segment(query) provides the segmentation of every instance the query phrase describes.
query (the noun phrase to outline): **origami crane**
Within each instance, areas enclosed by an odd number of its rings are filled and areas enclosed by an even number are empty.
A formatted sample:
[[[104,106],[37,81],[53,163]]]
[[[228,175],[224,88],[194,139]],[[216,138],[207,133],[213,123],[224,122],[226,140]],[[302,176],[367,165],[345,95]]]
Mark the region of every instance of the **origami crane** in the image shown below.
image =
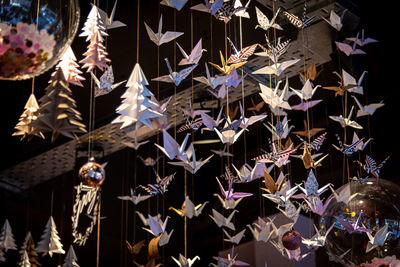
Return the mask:
[[[201,213],[208,201],[202,204],[198,204],[196,207],[193,203],[189,198],[188,196],[185,196],[185,200],[183,204],[182,205],[181,209],[177,209],[173,207],[170,207],[169,209],[174,211],[179,215],[183,217],[185,216],[190,219],[194,217],[198,217]]]
[[[201,58],[203,52],[205,52],[208,50],[202,49],[202,40],[200,37],[200,39],[191,52],[190,55],[187,54],[181,46],[177,43],[176,43],[184,58],[178,63],[178,65],[197,64]]]
[[[351,234],[357,232],[372,232],[372,230],[362,227],[359,226],[362,214],[362,212],[361,211],[355,223],[354,224],[348,221],[342,219],[336,216],[335,217],[335,218],[348,233]]]
[[[154,33],[150,27],[144,22],[149,38],[158,46],[162,45],[163,43],[167,43],[175,39],[184,34],[183,32],[176,32],[168,31],[164,33],[162,33],[162,16],[161,14],[159,22],[158,31],[157,33]]]
[[[316,234],[311,238],[310,239],[302,238],[302,243],[306,245],[308,247],[321,247],[325,246],[326,240],[326,238],[335,225],[333,223],[332,225],[329,229],[325,231],[324,235],[321,235],[320,231],[314,224],[314,228],[316,232]]]
[[[187,151],[185,152],[186,156],[186,159],[182,160],[182,158],[180,162],[168,162],[169,164],[177,166],[181,166],[183,167],[191,173],[193,174],[195,173],[205,164],[213,157],[213,154],[204,160],[200,159],[201,160],[197,161],[196,158],[194,147],[192,142]]]
[[[220,54],[221,64],[223,65],[220,66],[211,62],[208,63],[210,64],[214,67],[224,75],[228,75],[233,69],[234,68],[238,68],[242,66],[247,63],[247,61],[239,62],[240,63],[235,63],[228,65],[225,60],[223,56],[221,51],[220,50]]]
[[[258,24],[255,28],[259,28],[258,27],[266,31],[267,31],[271,28],[273,28],[279,30],[283,30],[283,28],[275,22],[276,19],[280,11],[280,8],[278,9],[270,21],[266,15],[264,15],[256,6],[256,12]]]
[[[147,195],[141,196],[139,193],[136,197],[134,191],[131,187],[130,192],[130,196],[119,196],[118,198],[122,200],[126,200],[130,201],[136,205],[140,202],[145,200],[153,196],[151,195]]]

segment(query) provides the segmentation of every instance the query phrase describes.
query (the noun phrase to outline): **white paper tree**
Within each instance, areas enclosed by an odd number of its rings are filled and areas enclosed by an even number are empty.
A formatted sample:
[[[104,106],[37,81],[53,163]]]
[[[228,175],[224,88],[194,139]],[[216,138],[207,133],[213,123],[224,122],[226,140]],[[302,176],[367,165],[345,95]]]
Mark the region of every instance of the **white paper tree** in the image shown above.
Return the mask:
[[[0,236],[0,247],[1,251],[3,248],[6,252],[9,250],[17,250],[17,248],[14,237],[12,233],[12,230],[8,220],[6,219],[1,231]]]
[[[29,260],[29,257],[26,251],[24,250],[22,255],[21,260],[18,266],[21,267],[31,267],[31,264]]]
[[[31,94],[26,104],[25,103],[24,111],[20,117],[19,121],[15,127],[16,132],[13,133],[12,136],[22,136],[21,139],[28,138],[28,140],[33,136],[37,136],[43,138],[44,140],[44,136],[42,132],[36,128],[29,125],[33,122],[33,121],[37,119],[38,111],[39,107],[38,103],[34,94]]]
[[[147,80],[139,64],[137,63],[134,68],[126,85],[128,88],[125,92],[121,97],[123,99],[121,105],[116,108],[116,113],[120,114],[117,118],[112,121],[112,123],[122,123],[121,128],[123,128],[135,123],[136,123],[136,129],[139,129],[143,124],[152,129],[151,120],[153,118],[164,116],[162,114],[152,109],[160,106],[155,102],[150,99],[153,95],[146,87],[148,84]]]
[[[77,257],[74,250],[72,245],[70,245],[70,247],[64,261],[63,267],[79,267],[79,265],[77,263]]]
[[[82,68],[87,68],[87,72],[92,71],[96,67],[102,70],[107,67],[107,62],[111,61],[107,58],[108,52],[107,54],[104,44],[103,46],[104,39],[103,37],[107,36],[104,25],[100,17],[97,7],[94,4],[83,27],[82,32],[79,36],[87,36],[86,41],[89,41],[88,49],[83,55],[86,57],[79,62],[84,64]]]
[[[92,5],[92,8],[88,15],[81,32],[80,37],[86,37],[86,41],[88,41],[92,38],[95,33],[99,33],[102,37],[108,36],[107,32],[106,34],[104,23],[101,19],[100,13],[98,9],[95,5]]]
[[[56,68],[61,68],[62,71],[67,82],[75,85],[83,87],[82,80],[85,80],[85,78],[81,76],[82,72],[78,69],[80,65],[75,61],[77,60],[73,51],[71,47],[69,45],[66,51],[61,58],[60,62],[57,64]],[[51,75],[55,75],[56,72],[55,72]]]
[[[62,247],[63,247],[62,243],[60,242],[60,238],[58,235],[58,231],[57,231],[55,223],[52,217],[51,215],[46,225],[44,232],[41,237],[41,239],[37,246],[36,251],[36,252],[43,253],[44,256],[48,253],[52,258],[53,253],[61,254],[65,254],[65,252]]]
[[[81,115],[76,109],[76,103],[72,96],[72,92],[68,87],[61,69],[58,69],[50,81],[50,85],[45,89],[47,93],[38,101],[40,102],[39,115],[37,119],[30,124],[30,126],[34,127],[44,132],[52,132],[52,142],[57,138],[59,134],[72,138],[76,138],[75,133],[82,133],[86,132],[86,126],[80,122],[82,120]]]

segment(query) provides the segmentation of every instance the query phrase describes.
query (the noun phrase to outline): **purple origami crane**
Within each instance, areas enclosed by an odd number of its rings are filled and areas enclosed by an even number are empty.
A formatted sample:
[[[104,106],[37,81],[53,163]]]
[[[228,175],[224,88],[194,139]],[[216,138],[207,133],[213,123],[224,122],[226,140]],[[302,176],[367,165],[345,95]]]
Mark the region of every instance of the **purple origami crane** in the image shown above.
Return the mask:
[[[362,227],[357,226],[359,225],[362,214],[362,212],[360,212],[358,219],[357,219],[355,224],[353,224],[347,221],[341,219],[335,216],[336,220],[347,230],[347,232],[351,234],[355,232],[371,232],[373,231]]]

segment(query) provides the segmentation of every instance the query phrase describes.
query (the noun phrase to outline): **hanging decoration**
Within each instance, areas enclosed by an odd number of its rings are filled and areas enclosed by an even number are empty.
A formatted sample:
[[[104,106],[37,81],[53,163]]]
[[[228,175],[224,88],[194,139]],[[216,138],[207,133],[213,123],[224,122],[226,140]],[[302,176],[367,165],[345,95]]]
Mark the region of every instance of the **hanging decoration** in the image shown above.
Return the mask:
[[[173,211],[176,212],[179,216],[183,217],[185,216],[190,219],[194,217],[198,217],[201,213],[204,208],[208,202],[208,201],[205,202],[201,204],[199,204],[195,206],[193,202],[190,200],[188,196],[185,196],[185,200],[181,207],[181,209],[177,209],[173,207],[168,208]]]
[[[24,108],[25,109],[23,113],[20,117],[19,121],[15,127],[17,131],[12,134],[14,136],[22,136],[21,139],[22,141],[25,137],[29,140],[32,136],[36,136],[40,137],[44,139],[45,138],[42,132],[36,128],[29,125],[37,119],[38,115],[39,106],[37,102],[36,98],[34,94],[31,94]]]
[[[106,12],[99,8],[97,8],[98,12],[99,12],[100,18],[103,24],[107,30],[116,28],[128,26],[124,23],[119,21],[115,21],[114,18],[116,10],[117,3],[118,1],[116,0],[114,3],[110,16],[108,16]]]
[[[85,245],[86,242],[92,232],[94,227],[99,219],[98,217],[99,209],[101,185],[102,185],[105,179],[105,171],[104,169],[107,163],[101,165],[95,162],[93,157],[79,169],[79,176],[82,182],[77,186],[75,187],[76,193],[75,202],[73,208],[73,214],[71,218],[72,222],[72,234],[74,238],[73,242],[81,246]],[[80,215],[84,212],[91,220],[89,225],[85,230],[84,234],[80,233],[78,228]]]
[[[74,250],[72,245],[70,245],[70,247],[65,258],[64,264],[61,266],[66,267],[79,267],[79,265],[77,263],[77,257]]]
[[[36,120],[32,121],[29,125],[43,132],[52,132],[52,143],[60,134],[70,138],[76,138],[76,133],[86,133],[86,126],[80,122],[82,120],[81,115],[76,109],[76,101],[71,97],[72,93],[68,86],[61,69],[59,68],[54,76],[50,79],[50,85],[45,89],[46,93],[39,101],[41,106],[37,112],[39,114]]]
[[[54,3],[48,0],[42,0],[33,3],[24,1],[10,1],[2,3],[2,7],[0,11],[0,79],[15,80],[28,79],[40,75],[54,66],[72,41],[76,33],[79,22],[80,11],[79,6],[79,1],[75,0],[62,0]]]
[[[0,235],[0,250],[2,250],[4,249],[6,253],[9,250],[17,250],[17,249],[13,233],[10,225],[8,219],[6,219],[4,224],[1,230]]]
[[[167,43],[175,39],[184,34],[183,32],[176,32],[168,31],[164,33],[162,33],[162,14],[160,17],[158,28],[158,32],[156,33],[154,33],[152,29],[144,22],[145,27],[149,37],[157,46],[159,46],[165,43]]]
[[[103,46],[104,38],[109,35],[106,33],[104,24],[101,19],[97,6],[93,5],[82,30],[82,33],[78,36],[82,37],[86,37],[86,41],[89,41],[88,50],[83,54],[85,58],[78,62],[84,64],[82,68],[87,68],[87,72],[91,71],[96,67],[102,70],[108,67],[107,64],[111,61],[107,57],[108,54],[104,45]]]
[[[71,47],[69,45],[61,58],[60,62],[56,65],[56,69],[60,67],[63,72],[64,76],[67,82],[75,85],[83,87],[83,84],[80,82],[86,79],[85,78],[81,76],[83,72],[78,69],[79,65],[76,61],[77,60],[73,51]],[[56,74],[56,70],[52,75],[53,76]]]
[[[112,68],[112,66],[111,65],[106,68],[106,69],[99,79],[91,72],[90,73],[95,83],[95,89],[94,96],[96,97],[104,95],[109,93],[127,80],[123,81],[114,84],[114,76]]]
[[[178,266],[183,267],[191,267],[194,263],[196,260],[200,260],[200,258],[199,256],[195,256],[193,259],[187,258],[181,254],[179,254],[179,258],[177,259],[172,256],[171,257]]]
[[[58,235],[58,232],[56,228],[56,225],[52,216],[51,215],[47,223],[44,231],[41,237],[41,239],[38,243],[36,248],[36,252],[43,253],[43,255],[49,254],[52,258],[53,254],[53,253],[60,254],[65,254],[65,251],[63,250],[63,246]]]
[[[136,129],[139,129],[142,125],[146,125],[147,127],[152,128],[152,125],[150,119],[160,117],[162,117],[162,114],[152,109],[158,107],[158,104],[154,102],[150,99],[153,95],[147,87],[148,83],[146,78],[139,64],[137,63],[134,68],[126,84],[127,88],[128,88],[122,96],[123,100],[120,106],[117,106],[116,113],[120,114],[117,118],[112,121],[112,123],[122,123],[121,129],[135,123],[136,125]]]
[[[31,267],[31,263],[30,263],[28,255],[26,251],[23,251],[22,257],[20,262],[18,266],[21,267]]]
[[[22,246],[19,252],[21,255],[21,260],[26,252],[29,259],[29,262],[31,267],[37,267],[41,266],[38,259],[39,257],[35,250],[35,245],[33,239],[31,235],[31,232],[28,232],[26,236]]]

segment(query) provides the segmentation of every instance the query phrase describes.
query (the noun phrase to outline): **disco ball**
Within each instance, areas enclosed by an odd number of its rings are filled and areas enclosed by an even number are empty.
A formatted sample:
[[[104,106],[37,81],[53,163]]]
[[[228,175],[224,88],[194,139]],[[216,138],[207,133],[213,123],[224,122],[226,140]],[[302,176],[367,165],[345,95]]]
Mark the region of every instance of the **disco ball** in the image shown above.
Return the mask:
[[[327,238],[325,247],[330,259],[346,266],[370,266],[371,262],[390,257],[400,259],[400,249],[399,245],[400,237],[400,187],[389,181],[381,179],[370,178],[359,181],[353,180],[338,189],[339,196],[351,195],[350,200],[346,205],[343,201],[338,202],[334,196],[330,196],[332,199],[319,223],[327,229],[333,224],[335,225]],[[381,239],[383,245],[378,245],[367,253],[367,246],[370,240],[366,232],[356,231],[350,234],[339,220],[344,221],[371,231],[371,237],[374,237],[377,232],[387,224],[389,233],[386,238]],[[357,220],[360,216],[359,224],[356,225]],[[385,228],[380,232],[385,234]]]
[[[0,79],[15,80],[28,79],[43,73],[55,65],[66,49],[71,43],[77,31],[79,23],[80,12],[78,0],[42,0],[38,1],[30,0],[14,0],[12,1],[2,1],[0,12]]]
[[[102,165],[101,165],[97,163],[93,160],[90,160],[82,166],[79,171],[79,177],[81,180],[83,184],[92,187],[97,187],[103,184],[103,183],[105,179],[105,171]]]

